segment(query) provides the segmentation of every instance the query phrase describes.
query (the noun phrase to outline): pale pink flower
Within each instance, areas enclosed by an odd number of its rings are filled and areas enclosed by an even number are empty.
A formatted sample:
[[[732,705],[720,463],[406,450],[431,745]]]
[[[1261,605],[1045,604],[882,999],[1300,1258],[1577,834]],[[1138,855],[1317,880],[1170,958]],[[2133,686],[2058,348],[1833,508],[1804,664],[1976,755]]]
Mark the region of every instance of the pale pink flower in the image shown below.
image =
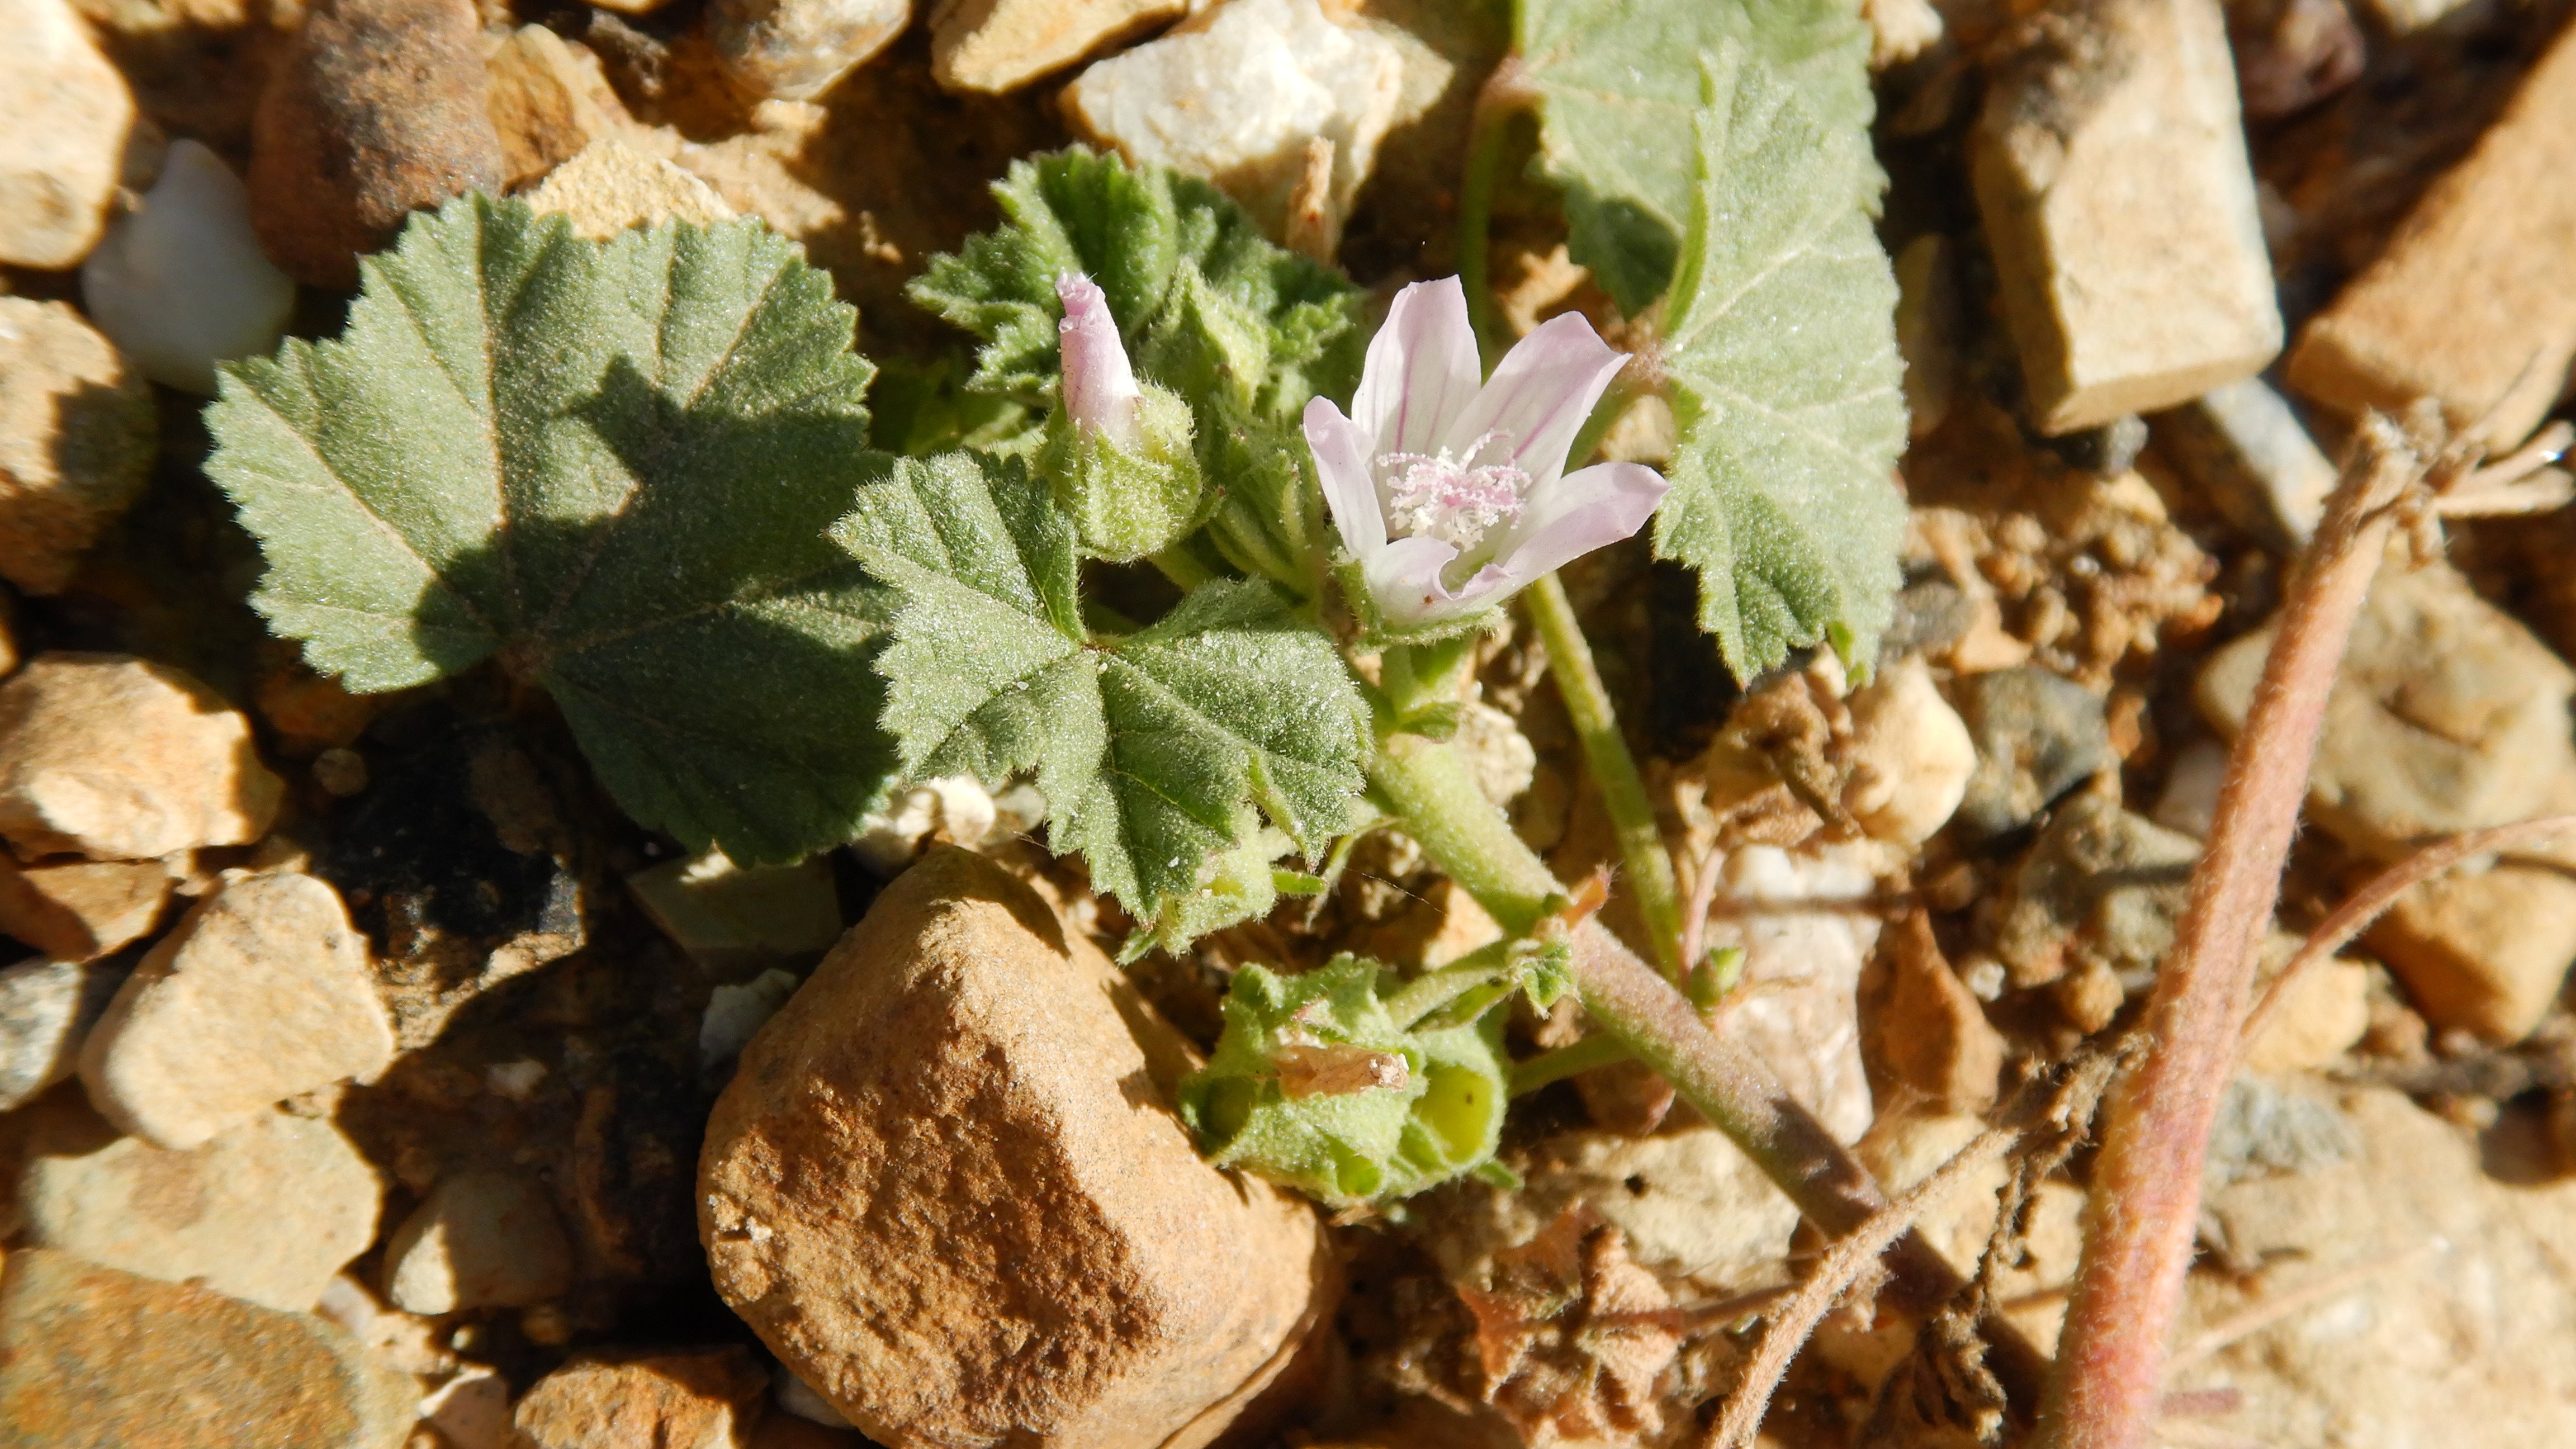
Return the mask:
[[[1101,436],[1122,449],[1133,450],[1141,438],[1141,392],[1103,291],[1083,273],[1069,272],[1057,276],[1055,286],[1065,313],[1059,325],[1063,406],[1078,430]]]
[[[1605,463],[1565,473],[1566,454],[1601,394],[1628,358],[1608,348],[1580,315],[1554,317],[1515,345],[1485,381],[1461,286],[1451,278],[1405,287],[1370,345],[1350,418],[1321,396],[1307,404],[1303,426],[1333,520],[1381,615],[1398,630],[1437,625],[1493,606],[1572,559],[1635,533],[1652,515],[1670,484],[1653,470],[1634,463]]]

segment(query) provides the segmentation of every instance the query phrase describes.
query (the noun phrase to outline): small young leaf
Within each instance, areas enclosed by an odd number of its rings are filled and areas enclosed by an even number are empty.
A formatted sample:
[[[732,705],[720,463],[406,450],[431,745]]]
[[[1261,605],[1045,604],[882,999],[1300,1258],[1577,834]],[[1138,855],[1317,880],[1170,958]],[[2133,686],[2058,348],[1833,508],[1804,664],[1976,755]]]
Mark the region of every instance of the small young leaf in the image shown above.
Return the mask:
[[[834,536],[903,595],[891,644],[877,661],[891,685],[885,720],[912,775],[968,773],[994,785],[1016,770],[1033,769],[1050,809],[1050,841],[1059,852],[1082,851],[1095,884],[1147,920],[1214,883],[1220,856],[1253,842],[1263,816],[1311,855],[1348,824],[1361,783],[1361,702],[1330,641],[1268,584],[1225,580],[1202,585],[1155,625],[1114,639],[1091,640],[1078,621],[1072,531],[1046,490],[1015,460],[955,454],[893,463],[888,479],[868,487]]]
[[[423,683],[491,657],[552,693],[605,787],[640,822],[747,863],[793,859],[848,837],[883,787],[893,751],[870,724],[883,693],[868,660],[892,600],[821,535],[863,481],[870,367],[849,350],[856,317],[791,246],[752,221],[629,232],[603,248],[519,203],[475,195],[413,220],[392,252],[370,259],[344,337],[228,367],[208,420],[217,448],[207,467],[260,542],[270,567],[253,603],[316,664],[361,692]]]
[[[1906,510],[1891,473],[1907,437],[1892,319],[1896,286],[1853,179],[1864,160],[1860,146],[1812,121],[1795,93],[1738,46],[1713,56],[1707,79],[1709,102],[1694,119],[1699,157],[1689,229],[1666,315],[1664,350],[1681,435],[1670,472],[1674,486],[1657,516],[1656,551],[1699,572],[1702,625],[1716,635],[1729,667],[1744,680],[1783,661],[1791,649],[1830,639],[1847,659],[1867,663],[1891,611]]]
[[[1081,271],[1100,285],[1141,376],[1171,388],[1202,410],[1220,401],[1284,424],[1316,393],[1347,397],[1366,341],[1358,327],[1361,298],[1356,288],[1328,268],[1269,243],[1237,205],[1206,183],[1158,168],[1132,170],[1118,157],[1078,147],[1017,162],[995,189],[1007,218],[1005,226],[969,239],[960,254],[938,257],[910,289],[915,300],[984,340],[972,385],[1042,407],[1058,372],[1056,276]]]
[[[1297,1188],[1335,1207],[1391,1201],[1476,1169],[1496,1151],[1507,1098],[1507,1066],[1495,1041],[1500,1019],[1435,1031],[1405,1031],[1390,1017],[1380,995],[1385,971],[1374,962],[1344,955],[1313,971],[1284,977],[1255,964],[1236,972],[1224,1003],[1224,1028],[1208,1066],[1183,1080],[1179,1108],[1210,1159]]]
[[[1875,109],[1867,69],[1871,33],[1853,0],[1518,0],[1516,43],[1524,83],[1540,98],[1540,170],[1565,193],[1572,259],[1588,267],[1625,313],[1637,315],[1667,288],[1691,212],[1694,170],[1691,117],[1701,100],[1701,57],[1733,45],[1751,49],[1796,88],[1817,120],[1829,130],[1865,133]],[[1849,180],[1856,191],[1876,189],[1873,162]],[[1826,178],[1800,178],[1802,185],[1828,186]]]

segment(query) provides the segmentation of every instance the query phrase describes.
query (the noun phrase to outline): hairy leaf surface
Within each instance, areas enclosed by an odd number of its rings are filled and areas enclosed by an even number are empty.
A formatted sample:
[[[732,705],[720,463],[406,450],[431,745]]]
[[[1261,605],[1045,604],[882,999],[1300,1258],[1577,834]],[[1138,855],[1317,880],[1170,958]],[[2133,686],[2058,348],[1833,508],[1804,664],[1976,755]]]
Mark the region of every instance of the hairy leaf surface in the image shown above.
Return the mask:
[[[1094,882],[1149,922],[1194,894],[1225,887],[1222,856],[1254,842],[1264,818],[1311,854],[1348,824],[1360,784],[1361,703],[1328,638],[1296,616],[1282,592],[1263,582],[1216,581],[1198,587],[1161,621],[1134,634],[1094,640],[1083,631],[1074,592],[1074,534],[1045,489],[1017,460],[965,453],[895,463],[887,481],[867,488],[835,535],[876,574],[902,590],[892,641],[878,663],[892,685],[885,718],[911,774],[970,773],[991,784],[1028,769],[1048,802],[1052,846],[1084,853]]]
[[[1820,124],[1832,131],[1864,135],[1875,110],[1867,68],[1871,33],[1852,0],[1520,0],[1515,41],[1525,83],[1540,97],[1540,171],[1566,194],[1571,257],[1589,268],[1626,313],[1636,315],[1664,291],[1674,272],[1692,209],[1694,167],[1692,118],[1701,101],[1701,57],[1739,46],[1760,57],[1797,89]],[[1855,188],[1876,188],[1874,163],[1865,162],[1849,183]],[[1800,178],[1808,185],[1829,184],[1817,176]]]
[[[270,564],[253,604],[318,667],[362,692],[418,685],[491,657],[553,694],[604,786],[637,821],[747,863],[795,858],[848,837],[882,788],[893,752],[872,724],[883,692],[868,659],[891,599],[823,535],[866,477],[870,367],[850,350],[855,317],[793,247],[753,221],[632,231],[602,247],[515,202],[471,196],[411,222],[395,250],[364,262],[365,287],[339,340],[286,343],[275,358],[230,365],[208,419],[217,447],[208,470],[236,504]]]
[[[1700,575],[1702,621],[1740,679],[1775,666],[1794,648],[1830,639],[1847,659],[1869,663],[1892,606],[1906,508],[1891,473],[1907,437],[1892,319],[1897,287],[1855,185],[1843,185],[1864,162],[1859,149],[1810,119],[1794,92],[1737,47],[1711,61],[1707,105],[1693,119],[1699,154],[1690,225],[1666,316],[1664,348],[1680,435],[1671,473],[1675,485],[1656,518],[1657,553],[1690,564]]]
[[[1317,393],[1347,398],[1367,339],[1359,332],[1360,292],[1338,273],[1268,242],[1241,208],[1207,183],[1159,168],[1130,169],[1122,159],[1077,147],[1016,162],[995,189],[1007,219],[1002,227],[969,239],[959,254],[938,257],[910,290],[915,300],[984,340],[972,385],[1042,406],[1058,374],[1056,276],[1078,270],[1099,284],[1140,374],[1180,393],[1197,408],[1219,404],[1285,424]]]

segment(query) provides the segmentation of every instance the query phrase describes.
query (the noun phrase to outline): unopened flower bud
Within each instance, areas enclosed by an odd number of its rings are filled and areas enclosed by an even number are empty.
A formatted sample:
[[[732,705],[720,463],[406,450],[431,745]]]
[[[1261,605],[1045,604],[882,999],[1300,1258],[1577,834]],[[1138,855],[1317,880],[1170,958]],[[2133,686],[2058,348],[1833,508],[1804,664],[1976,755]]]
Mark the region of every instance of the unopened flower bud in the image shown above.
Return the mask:
[[[1143,558],[1178,541],[1202,521],[1202,479],[1192,446],[1193,418],[1183,399],[1136,378],[1100,288],[1078,274],[1065,274],[1056,284],[1066,312],[1059,331],[1063,366],[1060,406],[1050,420],[1039,466],[1076,525],[1087,552],[1112,561]]]
[[[1103,291],[1085,275],[1074,271],[1057,277],[1056,288],[1065,313],[1059,325],[1063,406],[1072,423],[1085,434],[1096,434],[1124,449],[1134,450],[1139,440],[1141,391]]]

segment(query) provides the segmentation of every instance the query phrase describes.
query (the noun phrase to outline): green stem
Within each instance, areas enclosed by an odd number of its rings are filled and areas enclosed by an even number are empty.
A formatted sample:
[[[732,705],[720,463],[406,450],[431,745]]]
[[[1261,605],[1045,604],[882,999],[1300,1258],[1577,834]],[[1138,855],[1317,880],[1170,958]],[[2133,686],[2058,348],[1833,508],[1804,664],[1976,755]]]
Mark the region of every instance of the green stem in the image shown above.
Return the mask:
[[[1211,564],[1197,546],[1194,536],[1175,543],[1149,556],[1151,564],[1185,594],[1220,575],[1218,569]]]
[[[1563,1047],[1548,1050],[1514,1065],[1510,1085],[1510,1094],[1515,1097],[1526,1096],[1558,1081],[1634,1058],[1624,1043],[1608,1032],[1598,1032]]]
[[[1715,1034],[1688,999],[1593,919],[1572,932],[1572,971],[1581,1000],[1596,1026],[1666,1078],[1678,1094],[1725,1134],[1822,1230],[1836,1238],[1856,1231],[1886,1203],[1869,1172],[1782,1086],[1768,1066],[1740,1045]],[[1453,747],[1415,735],[1383,730],[1368,769],[1373,786],[1432,861],[1472,895],[1509,935],[1524,934],[1567,902],[1562,886],[1478,789],[1469,765]],[[1909,1233],[1889,1253],[1890,1283],[1882,1302],[1898,1313],[1925,1316],[1952,1299],[1965,1282],[1918,1233]],[[2018,1410],[2034,1402],[2047,1363],[2008,1320],[1985,1323],[1990,1339],[1989,1367],[1997,1373]]]
[[[1612,703],[1560,579],[1551,573],[1524,592],[1523,602],[1547,649],[1549,664],[1616,832],[1632,893],[1666,978],[1679,982],[1687,965],[1681,958],[1682,912],[1673,865],[1636,763],[1617,722]]]
[[[1429,1016],[1483,986],[1491,985],[1504,975],[1511,941],[1507,938],[1474,950],[1446,966],[1429,971],[1409,982],[1384,1001],[1386,1009],[1399,1027],[1410,1029]]]
[[[1479,93],[1473,112],[1467,159],[1458,202],[1457,270],[1473,327],[1489,362],[1506,344],[1501,321],[1496,315],[1489,280],[1489,234],[1493,197],[1513,120],[1532,100],[1521,80],[1521,68],[1517,56],[1507,56],[1497,67]]]

